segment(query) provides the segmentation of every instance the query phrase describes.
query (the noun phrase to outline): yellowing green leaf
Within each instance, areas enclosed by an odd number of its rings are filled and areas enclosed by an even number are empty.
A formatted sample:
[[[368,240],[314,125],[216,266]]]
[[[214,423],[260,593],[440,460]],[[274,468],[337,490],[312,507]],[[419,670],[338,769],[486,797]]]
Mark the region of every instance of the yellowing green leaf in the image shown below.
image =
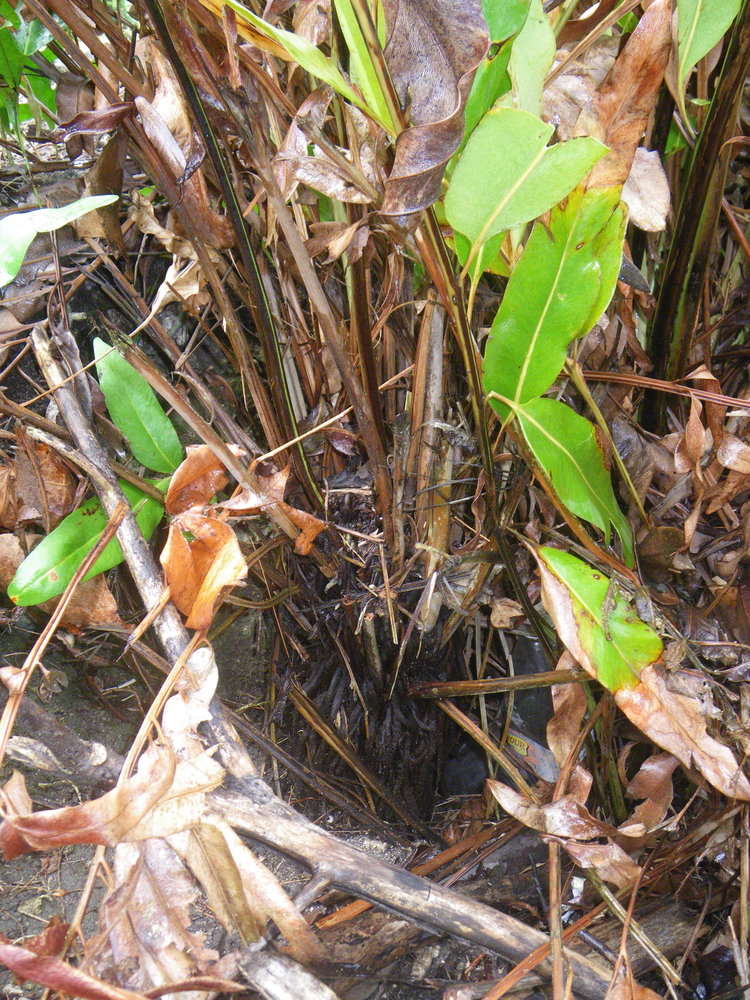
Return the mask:
[[[547,147],[554,129],[533,114],[510,108],[493,108],[484,117],[469,138],[453,173],[445,199],[446,217],[453,228],[468,237],[474,245],[472,253],[476,255],[491,237],[518,224],[530,221],[547,211],[574,188],[607,149],[590,136]]]
[[[605,575],[567,552],[549,547],[533,548],[540,569],[543,603],[561,639],[571,654],[587,672],[613,692],[636,687],[642,669],[658,660],[662,653],[662,642],[658,634],[639,618],[625,597]]]

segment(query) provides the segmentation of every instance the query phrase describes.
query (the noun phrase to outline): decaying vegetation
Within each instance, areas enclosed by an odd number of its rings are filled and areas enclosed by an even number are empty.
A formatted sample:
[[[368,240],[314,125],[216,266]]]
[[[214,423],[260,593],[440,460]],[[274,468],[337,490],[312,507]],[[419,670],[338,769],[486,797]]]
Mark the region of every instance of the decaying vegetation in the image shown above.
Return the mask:
[[[119,998],[245,994],[284,998],[544,995],[616,1000],[743,995],[750,978],[747,571],[750,458],[748,435],[745,89],[750,49],[748,0],[546,3],[536,0],[359,0],[184,1],[0,0],[5,219],[0,220],[1,336],[0,566],[8,629],[36,626],[24,655],[4,660],[0,755],[73,780],[85,793],[62,809],[35,808],[20,770],[1,788],[0,846],[7,860],[81,843],[97,846],[76,917],[21,941],[0,940],[0,960],[19,977],[66,996]],[[44,661],[57,648],[94,671],[123,656],[139,689],[131,746],[124,757],[55,720],[46,705],[61,679]],[[218,694],[214,639],[261,615],[272,649],[252,704]],[[357,850],[348,835],[356,828],[414,850],[403,866]],[[307,874],[294,896],[272,860],[280,854]],[[106,886],[95,935],[81,930],[95,885]],[[536,869],[514,848],[531,830],[542,853]],[[320,802],[335,815],[338,837],[316,819]]]

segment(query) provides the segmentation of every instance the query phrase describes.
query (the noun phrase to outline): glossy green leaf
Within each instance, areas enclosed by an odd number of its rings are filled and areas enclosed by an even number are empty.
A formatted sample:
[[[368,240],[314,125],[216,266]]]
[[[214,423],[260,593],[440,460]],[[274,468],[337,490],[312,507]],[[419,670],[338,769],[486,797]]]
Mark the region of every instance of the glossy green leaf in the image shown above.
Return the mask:
[[[95,545],[109,521],[97,497],[93,497],[70,514],[34,548],[18,569],[8,588],[8,596],[18,606],[36,605],[60,595],[65,589],[83,560]],[[162,505],[127,482],[121,480],[119,485],[132,509],[144,537],[149,538],[162,518],[164,509]],[[113,538],[104,549],[84,579],[89,579],[118,565],[124,558],[119,543]]]
[[[575,515],[598,527],[608,542],[613,527],[622,544],[625,561],[632,566],[634,558],[632,532],[628,521],[619,506],[614,494],[607,462],[596,429],[592,423],[564,404],[554,399],[538,398],[514,408],[517,424],[539,466],[549,480],[562,504]]]
[[[684,105],[684,92],[688,77],[695,66],[719,41],[728,29],[739,11],[741,0],[677,0],[677,83],[679,99],[683,116],[687,120]]]
[[[19,15],[9,1],[10,0],[0,0],[0,19],[5,22],[14,30],[20,26],[21,22]]]
[[[569,193],[606,150],[596,139],[584,137],[546,147],[554,128],[528,112],[507,108],[494,108],[487,113],[469,138],[452,175],[445,199],[446,216],[451,226],[472,240],[474,257],[491,237],[518,224],[529,221],[547,211]]]
[[[117,201],[117,195],[99,195],[82,198],[68,205],[55,208],[47,208],[12,214],[0,219],[0,288],[14,279],[21,267],[26,251],[37,234],[57,230],[96,209]]]
[[[546,392],[560,373],[570,341],[587,333],[603,313],[613,294],[620,266],[626,215],[619,199],[619,191],[602,189],[584,192],[577,188],[565,203],[552,211],[548,224],[537,223],[512,274],[490,332],[484,360],[485,389],[521,404]],[[508,411],[495,401],[495,406],[503,417]]]
[[[482,0],[482,7],[490,38],[493,43],[501,42],[519,33],[523,27],[528,14],[530,0]]]
[[[604,574],[564,551],[547,547],[534,549],[542,576],[542,595],[544,604],[561,638],[575,659],[602,684],[613,692],[636,686],[641,670],[660,658],[663,647],[659,635],[648,625],[639,619],[635,611],[625,597]]]
[[[257,15],[236,0],[224,0],[225,4],[236,13],[238,17],[251,25],[256,31],[275,42],[284,49],[288,56],[308,72],[330,86],[336,92],[360,108],[377,121],[387,130],[391,131],[390,119],[383,120],[374,108],[369,107],[356,91],[346,80],[334,62],[304,37],[274,26]]]
[[[509,65],[509,72],[513,87],[513,103],[515,107],[536,114],[540,114],[545,76],[553,64],[556,48],[556,40],[547,15],[543,12],[541,0],[531,0],[528,16],[518,37],[514,40]]]
[[[172,473],[182,461],[184,452],[172,423],[164,412],[154,392],[144,377],[139,373],[114,349],[97,337],[94,342],[97,372],[108,410],[114,423],[126,438],[136,460],[151,470],[163,473]]]

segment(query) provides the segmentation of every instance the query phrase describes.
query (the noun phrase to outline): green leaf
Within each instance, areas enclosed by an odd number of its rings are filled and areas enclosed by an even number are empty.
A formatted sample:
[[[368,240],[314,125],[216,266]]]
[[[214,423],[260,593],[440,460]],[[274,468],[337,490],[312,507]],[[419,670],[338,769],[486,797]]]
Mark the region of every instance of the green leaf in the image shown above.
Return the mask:
[[[225,4],[237,14],[239,18],[250,24],[256,31],[275,42],[286,52],[289,57],[314,76],[331,86],[333,90],[360,108],[391,133],[392,129],[389,119],[383,120],[374,108],[369,107],[356,91],[346,80],[334,62],[306,39],[292,32],[277,28],[261,18],[236,0],[224,0]]]
[[[560,501],[569,511],[599,528],[608,543],[612,527],[620,537],[626,562],[632,566],[634,557],[631,527],[615,498],[605,456],[594,425],[560,401],[540,397],[513,408],[517,423],[538,465],[550,481]]]
[[[115,350],[97,337],[94,342],[97,372],[108,410],[115,424],[127,439],[134,457],[143,465],[157,472],[172,473],[183,459],[183,449],[173,425],[164,412],[153,390],[144,377],[139,373]]]
[[[471,135],[453,173],[445,199],[446,215],[451,226],[469,238],[474,245],[472,253],[475,257],[491,237],[518,224],[530,221],[548,210],[568,194],[607,149],[591,137],[578,138],[550,147],[546,145],[554,128],[528,112],[507,108],[494,108],[487,113]]]
[[[464,116],[465,120],[464,137],[459,153],[470,135],[485,114],[501,96],[510,90],[511,82],[507,69],[513,43],[511,40],[505,43],[493,58],[483,60],[475,74],[465,107]]]
[[[14,8],[7,0],[0,0],[0,20],[7,22],[14,31],[21,25],[21,20]]]
[[[361,91],[369,106],[374,110],[381,121],[389,123],[388,131],[395,135],[396,127],[392,120],[388,106],[382,91],[369,48],[364,38],[350,0],[334,0],[337,15],[350,57],[350,75]]]
[[[6,85],[16,90],[21,79],[25,57],[13,33],[8,26],[0,28],[0,77]]]
[[[95,545],[106,526],[108,519],[102,508],[98,497],[93,497],[68,516],[34,548],[18,569],[8,588],[8,596],[18,606],[36,605],[58,596],[64,591],[85,557]],[[149,539],[164,514],[164,507],[155,500],[125,481],[120,481],[119,485],[136,516],[137,522],[144,536]],[[84,579],[89,579],[118,565],[124,558],[117,539],[112,539],[104,549]]]
[[[728,29],[739,11],[741,0],[677,0],[677,79],[678,101],[683,118],[687,121],[684,103],[684,91],[687,80],[693,68],[719,41]]]
[[[37,20],[31,20],[22,24],[15,34],[16,40],[22,52],[26,55],[31,55],[46,47],[53,37],[50,31]]]
[[[14,279],[21,267],[26,252],[33,239],[41,232],[49,232],[60,228],[96,209],[117,201],[117,195],[99,195],[82,198],[68,205],[57,208],[46,208],[8,215],[0,219],[0,289]]]
[[[487,24],[491,42],[495,43],[503,41],[517,34],[522,29],[528,14],[530,0],[482,0],[483,13]]]
[[[635,687],[642,669],[660,658],[663,646],[659,635],[649,626],[640,620],[621,592],[602,573],[566,552],[548,547],[534,549],[542,575],[542,594],[545,607],[552,618],[559,635],[576,660],[612,692]]]
[[[617,189],[601,189],[584,192],[577,188],[563,205],[553,209],[548,224],[536,223],[522,255],[512,274],[490,332],[484,360],[484,381],[487,392],[494,392],[518,404],[545,393],[561,371],[570,342],[588,332],[606,308],[614,291],[620,266],[626,216]],[[503,417],[508,414],[501,404],[494,404]]]
[[[513,85],[513,102],[515,107],[537,114],[541,111],[542,94],[545,77],[553,62],[556,49],[556,40],[547,15],[543,12],[541,0],[531,0],[528,16],[520,33],[513,43],[509,66],[509,72]]]

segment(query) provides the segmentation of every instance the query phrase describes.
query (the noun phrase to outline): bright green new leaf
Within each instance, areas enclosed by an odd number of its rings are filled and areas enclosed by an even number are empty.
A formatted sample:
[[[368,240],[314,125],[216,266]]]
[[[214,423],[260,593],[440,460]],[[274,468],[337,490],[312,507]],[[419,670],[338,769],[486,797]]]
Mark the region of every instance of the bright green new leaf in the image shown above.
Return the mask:
[[[678,53],[677,80],[678,98],[684,119],[688,120],[684,105],[684,93],[687,80],[693,68],[719,41],[728,29],[739,11],[741,0],[677,0],[677,47]]]
[[[494,108],[487,113],[471,135],[454,170],[445,199],[446,216],[452,227],[469,238],[474,245],[472,253],[475,257],[491,237],[518,224],[530,221],[548,210],[570,192],[607,149],[591,137],[582,137],[550,147],[546,145],[554,128],[528,112],[507,108]]]
[[[117,201],[117,195],[99,195],[82,198],[68,205],[55,208],[47,208],[11,214],[0,219],[0,288],[14,279],[20,269],[27,250],[33,240],[39,233],[57,230],[94,210]]]
[[[382,91],[369,47],[366,43],[350,0],[334,0],[337,15],[350,57],[350,75],[361,91],[369,106],[374,110],[381,121],[389,123],[389,131],[395,135],[396,127],[392,120],[388,106]]]
[[[491,42],[495,43],[503,41],[519,33],[523,27],[528,15],[530,0],[482,0],[483,13],[486,21]]]
[[[19,567],[8,588],[8,596],[18,606],[36,605],[58,596],[64,591],[85,557],[95,545],[106,526],[108,519],[102,508],[98,497],[93,497],[69,515],[37,545]],[[127,482],[121,480],[119,485],[132,509],[144,537],[149,538],[162,518],[164,510],[162,505]],[[118,565],[124,558],[118,540],[112,539],[104,549],[84,579],[89,579]]]
[[[175,429],[161,407],[154,392],[144,377],[138,372],[114,349],[97,337],[94,342],[97,372],[108,410],[115,424],[125,437],[136,460],[151,470],[163,473],[172,473],[181,462],[184,453]]]
[[[660,658],[663,646],[659,635],[639,618],[624,596],[606,576],[565,551],[548,547],[533,549],[541,570],[543,602],[561,638],[574,658],[593,676],[612,692],[637,686],[640,671]]]
[[[633,565],[633,542],[631,528],[615,497],[605,456],[594,425],[569,407],[555,399],[539,398],[514,408],[517,423],[539,467],[550,481],[559,499],[569,511],[599,528],[608,542],[613,527],[621,541],[625,560],[629,565]]]
[[[513,44],[509,67],[509,72],[513,85],[513,103],[515,107],[536,114],[540,114],[544,80],[554,60],[556,49],[556,39],[548,18],[543,10],[541,0],[531,0],[528,16],[522,29]]]
[[[256,31],[280,45],[291,59],[298,63],[302,68],[327,84],[336,92],[360,108],[388,131],[393,132],[389,119],[383,120],[375,109],[368,106],[353,87],[348,83],[334,62],[305,38],[292,32],[275,27],[235,0],[224,0],[225,4],[237,14],[239,18],[250,24]]]
[[[614,291],[619,270],[626,215],[619,199],[619,190],[600,189],[583,192],[578,188],[565,203],[552,211],[548,224],[537,223],[513,272],[491,329],[484,360],[484,388],[519,404],[545,393],[561,371],[570,342],[588,332],[606,308]],[[501,415],[507,415],[501,404],[494,403]]]

